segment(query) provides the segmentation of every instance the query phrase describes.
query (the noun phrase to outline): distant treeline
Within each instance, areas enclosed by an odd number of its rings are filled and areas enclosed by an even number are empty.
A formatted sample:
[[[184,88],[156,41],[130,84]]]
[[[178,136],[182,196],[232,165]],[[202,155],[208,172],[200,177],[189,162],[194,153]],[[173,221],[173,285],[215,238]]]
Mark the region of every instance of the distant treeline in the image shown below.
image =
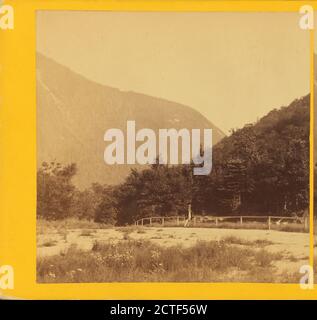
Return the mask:
[[[123,183],[117,186],[95,184],[83,191],[78,190],[71,181],[77,171],[76,164],[64,165],[57,163],[44,163],[38,171],[38,191],[37,212],[38,216],[55,220],[74,216],[112,224],[129,224],[140,217],[151,216],[186,215],[190,207],[193,214],[225,215],[230,214],[275,215],[290,215],[294,213],[301,214],[309,205],[309,111],[310,99],[308,95],[278,110],[274,110],[254,124],[247,125],[241,129],[232,131],[230,135],[213,147],[213,166],[210,176],[193,176],[192,165],[171,166],[154,164],[143,170],[132,170]]]

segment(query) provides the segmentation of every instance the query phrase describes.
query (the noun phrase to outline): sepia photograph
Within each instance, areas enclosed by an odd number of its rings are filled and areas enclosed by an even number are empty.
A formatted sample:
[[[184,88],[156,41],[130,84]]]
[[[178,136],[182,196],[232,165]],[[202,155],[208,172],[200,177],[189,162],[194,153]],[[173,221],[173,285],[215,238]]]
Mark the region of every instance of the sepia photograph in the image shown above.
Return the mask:
[[[37,10],[36,15],[37,208],[36,213],[37,283],[171,282],[299,283],[301,266],[309,264],[310,90],[310,34],[298,26],[298,12],[134,12]]]

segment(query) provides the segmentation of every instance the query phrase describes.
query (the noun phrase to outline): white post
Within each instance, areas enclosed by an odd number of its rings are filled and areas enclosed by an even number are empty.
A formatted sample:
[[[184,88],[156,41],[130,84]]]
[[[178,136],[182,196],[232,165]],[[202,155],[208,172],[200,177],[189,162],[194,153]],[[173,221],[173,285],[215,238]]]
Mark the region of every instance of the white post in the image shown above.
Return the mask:
[[[308,218],[309,217],[305,216],[304,221],[304,228],[306,232],[308,229]]]

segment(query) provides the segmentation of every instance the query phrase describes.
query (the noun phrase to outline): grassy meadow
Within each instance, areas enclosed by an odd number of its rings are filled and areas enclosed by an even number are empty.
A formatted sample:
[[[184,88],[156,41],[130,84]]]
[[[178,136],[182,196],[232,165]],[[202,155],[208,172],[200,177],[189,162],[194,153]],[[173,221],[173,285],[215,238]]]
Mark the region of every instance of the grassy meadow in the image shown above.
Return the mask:
[[[264,282],[295,283],[299,281],[300,275],[298,271],[300,265],[305,264],[308,259],[308,249],[305,244],[307,233],[281,232],[274,230],[265,230],[219,229],[198,227],[194,228],[170,227],[138,227],[132,226],[118,227],[86,221],[78,221],[74,219],[69,219],[62,222],[39,220],[37,226],[38,255],[37,260],[37,282],[42,283],[111,282],[252,282]]]

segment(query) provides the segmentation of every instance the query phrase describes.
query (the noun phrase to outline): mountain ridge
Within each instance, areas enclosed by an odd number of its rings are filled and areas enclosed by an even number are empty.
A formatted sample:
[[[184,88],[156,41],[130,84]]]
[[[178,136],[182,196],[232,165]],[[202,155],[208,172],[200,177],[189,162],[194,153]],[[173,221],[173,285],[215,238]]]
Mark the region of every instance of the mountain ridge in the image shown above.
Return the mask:
[[[196,128],[200,129],[213,128],[213,144],[218,143],[225,135],[222,131],[197,111],[188,106],[161,98],[154,97],[132,91],[123,91],[114,87],[106,86],[90,80],[38,52],[36,61],[37,79],[37,156],[38,167],[44,161],[48,162],[53,161],[64,163],[75,162],[78,166],[79,171],[74,181],[78,187],[83,188],[94,182],[105,184],[118,184],[124,179],[131,169],[139,166],[123,165],[108,166],[104,163],[103,154],[106,145],[103,139],[106,129],[117,128],[126,133],[126,120],[135,120],[137,129],[150,128],[156,131],[160,128],[191,129]]]

